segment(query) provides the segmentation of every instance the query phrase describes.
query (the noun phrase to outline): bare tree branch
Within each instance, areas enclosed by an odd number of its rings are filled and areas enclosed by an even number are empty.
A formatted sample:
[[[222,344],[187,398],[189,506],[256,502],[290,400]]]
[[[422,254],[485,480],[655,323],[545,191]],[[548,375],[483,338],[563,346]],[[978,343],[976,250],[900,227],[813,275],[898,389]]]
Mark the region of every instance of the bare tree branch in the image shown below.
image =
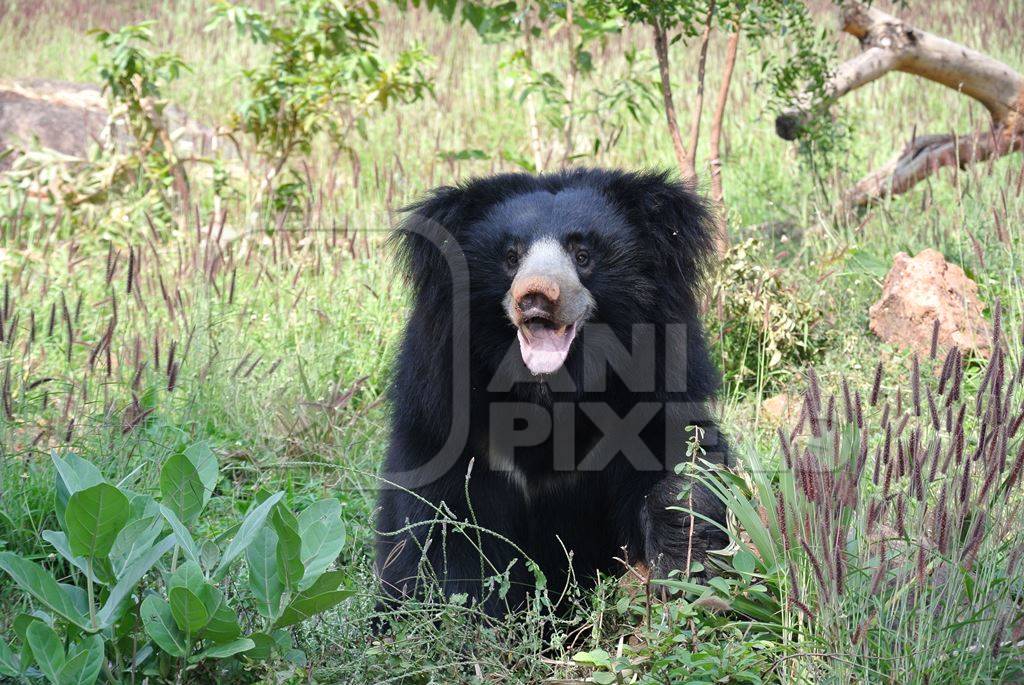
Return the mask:
[[[709,164],[711,179],[711,197],[718,214],[717,239],[718,252],[723,255],[729,246],[729,239],[724,200],[724,191],[722,177],[722,165],[720,157],[720,144],[725,110],[737,55],[741,28],[737,25],[728,42],[726,58],[712,122],[709,140],[710,154]]]
[[[667,31],[661,24],[656,22],[653,27],[654,37],[654,44],[659,70],[661,90],[666,118],[677,162],[681,173],[685,173],[686,153],[682,140],[675,109],[671,85]]]
[[[909,73],[944,85],[976,100],[986,107],[991,117],[991,130],[962,136],[936,135],[917,137],[899,154],[882,167],[860,181],[846,196],[844,204],[847,208],[865,205],[888,195],[897,195],[907,191],[919,181],[943,167],[960,166],[1020,151],[1024,145],[1024,75],[998,60],[972,49],[916,28],[885,12],[858,2],[845,2],[840,9],[840,29],[860,40],[863,51],[859,55],[839,66],[825,87],[826,106],[851,91],[892,71]],[[802,94],[793,106],[776,118],[776,132],[785,139],[794,140],[811,117],[819,115],[825,108],[816,107],[811,94]]]
[[[701,118],[702,118],[706,61],[715,8],[715,0],[709,0],[704,29],[701,38],[698,67],[696,97],[692,114],[689,138],[689,144],[686,155],[684,174],[690,181],[696,181],[697,177],[696,168],[696,160]]]

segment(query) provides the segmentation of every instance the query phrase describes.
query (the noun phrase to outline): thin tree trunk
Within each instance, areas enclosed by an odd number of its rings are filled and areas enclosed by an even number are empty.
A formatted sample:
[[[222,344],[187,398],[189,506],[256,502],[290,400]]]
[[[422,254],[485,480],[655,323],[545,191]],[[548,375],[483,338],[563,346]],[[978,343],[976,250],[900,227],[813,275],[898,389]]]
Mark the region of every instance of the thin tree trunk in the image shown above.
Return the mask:
[[[536,107],[532,91],[526,98],[526,109],[531,149],[535,172],[540,174],[544,169],[544,162]],[[527,13],[524,23],[525,52],[528,63],[532,66],[532,46],[530,18]]]
[[[657,21],[653,26],[655,51],[658,63],[663,103],[667,124],[672,141],[676,159],[681,174],[686,175],[686,164],[687,156],[682,140],[675,109],[671,85],[669,64],[668,40],[666,31]]]
[[[718,93],[715,111],[713,117],[709,143],[710,149],[711,195],[714,202],[719,205],[724,205],[724,193],[721,175],[720,143],[723,120],[733,73],[737,56],[740,34],[738,26],[736,30],[730,37],[727,48],[726,61],[723,70],[722,81]]]
[[[729,90],[737,56],[741,28],[737,25],[728,42],[726,60],[723,70],[722,82],[719,89],[709,140],[710,154],[709,164],[711,177],[711,197],[717,213],[717,229],[716,242],[719,254],[724,254],[729,246],[729,239],[727,217],[724,201],[724,193],[720,153],[720,143],[725,110],[727,105]]]
[[[715,6],[715,0],[709,0],[704,30],[701,38],[698,68],[698,80],[696,97],[690,126],[689,145],[686,156],[684,175],[690,180],[695,182],[697,178],[696,167],[696,159],[703,105],[706,60]]]
[[[573,151],[575,88],[578,69],[577,54],[574,39],[574,25],[573,0],[566,0],[567,39],[569,52],[569,71],[566,82],[565,95],[566,100],[564,130],[564,149],[562,163],[563,167],[569,164]]]

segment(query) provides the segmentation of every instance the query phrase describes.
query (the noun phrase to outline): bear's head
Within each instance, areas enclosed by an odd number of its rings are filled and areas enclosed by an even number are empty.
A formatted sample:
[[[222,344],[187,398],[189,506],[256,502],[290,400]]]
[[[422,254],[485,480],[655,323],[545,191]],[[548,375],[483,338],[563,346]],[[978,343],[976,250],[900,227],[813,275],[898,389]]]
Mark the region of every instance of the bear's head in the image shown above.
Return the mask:
[[[579,335],[588,325],[600,323],[627,342],[635,325],[697,324],[697,303],[702,276],[713,247],[710,215],[705,202],[684,184],[670,180],[666,174],[580,169],[545,175],[510,174],[469,181],[461,186],[440,188],[413,206],[396,235],[416,300],[415,310],[430,320],[440,338],[463,323],[452,318],[453,293],[467,292],[472,359],[494,373],[513,344],[527,372],[542,379],[566,366],[572,374],[580,364]]]

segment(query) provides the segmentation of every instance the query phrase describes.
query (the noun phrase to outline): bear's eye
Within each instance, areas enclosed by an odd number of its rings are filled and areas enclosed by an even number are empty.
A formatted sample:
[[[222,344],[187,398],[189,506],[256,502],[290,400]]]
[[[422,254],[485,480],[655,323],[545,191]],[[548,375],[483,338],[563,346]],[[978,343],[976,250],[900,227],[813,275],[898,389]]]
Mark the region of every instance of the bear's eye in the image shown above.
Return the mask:
[[[586,267],[590,262],[590,257],[589,253],[585,250],[580,250],[576,251],[575,259],[578,267]]]
[[[519,263],[519,254],[514,248],[510,248],[506,255],[506,263],[508,268],[513,269],[517,267]]]

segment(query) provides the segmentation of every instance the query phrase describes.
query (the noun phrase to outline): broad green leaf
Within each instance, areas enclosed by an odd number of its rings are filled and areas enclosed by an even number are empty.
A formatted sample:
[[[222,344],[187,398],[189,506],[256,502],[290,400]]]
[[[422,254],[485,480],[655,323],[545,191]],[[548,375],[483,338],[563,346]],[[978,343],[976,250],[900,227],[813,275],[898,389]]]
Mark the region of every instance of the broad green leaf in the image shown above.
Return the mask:
[[[60,685],[93,685],[96,681],[100,672],[104,655],[104,645],[103,638],[99,635],[92,635],[76,645],[69,651],[67,660],[60,673]]]
[[[141,614],[145,631],[162,650],[174,657],[181,657],[187,655],[188,645],[186,639],[175,623],[170,606],[166,601],[152,594],[144,600],[141,607]]]
[[[209,500],[216,486],[219,474],[218,463],[216,457],[206,442],[197,442],[185,449],[184,454],[194,466],[203,485],[203,502],[204,506]]]
[[[181,564],[168,580],[168,588],[183,587],[189,589],[198,596],[202,594],[203,587],[207,585],[206,581],[200,566],[195,562],[190,560]]]
[[[60,683],[59,675],[66,662],[66,658],[62,644],[55,631],[43,621],[32,622],[26,632],[26,639],[39,670],[55,685]]]
[[[88,619],[78,611],[70,597],[62,590],[56,580],[45,570],[34,562],[23,559],[10,552],[0,552],[0,569],[4,570],[22,588],[51,610],[75,625],[85,630],[90,630]]]
[[[159,503],[151,496],[132,492],[120,486],[119,487],[128,497],[131,504],[132,520],[159,516]]]
[[[345,541],[345,531],[341,518],[341,505],[336,499],[323,499],[306,508],[298,517],[299,532],[302,546],[302,560],[305,570],[305,574],[299,589],[307,588],[333,563],[343,549]]]
[[[246,557],[249,575],[249,584],[258,612],[267,619],[273,620],[277,618],[281,609],[282,596],[284,589],[278,572],[276,550],[279,537],[271,527],[264,527],[246,551]]]
[[[255,646],[246,651],[245,655],[254,660],[265,660],[271,657],[276,646],[276,642],[272,636],[262,632],[255,632],[248,637],[253,641]]]
[[[211,586],[209,592],[203,598],[210,617],[209,621],[199,636],[203,639],[218,644],[232,641],[241,635],[241,630],[236,613],[230,606],[220,590]]]
[[[114,623],[122,601],[129,596],[140,580],[157,562],[160,558],[174,547],[175,539],[174,535],[168,535],[153,547],[144,553],[126,569],[116,584],[111,590],[107,600],[97,615],[97,619],[101,627],[105,628],[110,627]]]
[[[310,617],[328,610],[354,594],[354,590],[344,589],[337,589],[345,577],[344,572],[340,571],[325,572],[310,588],[301,592],[290,602],[274,625],[278,628],[286,627],[305,620]]]
[[[0,676],[7,676],[12,678],[16,677],[20,674],[21,670],[19,661],[17,657],[6,643],[0,638]]]
[[[69,499],[74,493],[92,486],[105,482],[100,470],[89,462],[72,453],[65,454],[63,458],[59,456],[54,452],[51,457],[57,472],[55,480],[55,511],[62,529],[66,529],[64,513]]]
[[[120,577],[126,569],[144,553],[151,548],[164,528],[164,521],[162,517],[156,516],[148,516],[140,519],[132,520],[120,532],[114,542],[109,555],[115,577]]]
[[[179,587],[170,588],[169,596],[172,615],[178,627],[188,635],[196,635],[207,623],[210,617],[203,601],[198,595],[186,587]]]
[[[106,558],[118,534],[128,522],[130,507],[127,497],[115,487],[107,483],[101,483],[75,493],[70,497],[65,514],[66,518],[66,529],[70,550],[75,555],[95,559]]]
[[[180,520],[175,513],[165,506],[161,505],[160,512],[163,517],[169,524],[177,540],[177,542],[189,560],[199,563],[199,552],[193,539],[187,528]]]
[[[93,582],[99,583],[100,582],[95,573],[91,574],[89,572],[87,560],[83,557],[73,555],[68,544],[67,537],[64,533],[59,531],[46,530],[41,533],[41,538],[50,543],[57,551],[61,556],[87,576],[91,575]]]
[[[203,493],[204,488],[198,472],[190,460],[183,454],[176,454],[167,459],[160,472],[160,487],[162,504],[171,510],[186,525],[193,523],[203,509],[204,503]]]
[[[64,583],[58,583],[59,586],[75,607],[82,616],[87,616],[89,613],[87,589],[78,586]]]
[[[221,644],[214,645],[195,656],[190,659],[190,663],[197,663],[205,659],[218,659],[227,658],[253,649],[257,645],[252,639],[246,638],[242,638]]]
[[[213,576],[213,581],[218,581],[223,578],[231,564],[254,540],[266,521],[267,517],[274,505],[283,498],[284,492],[279,492],[269,497],[257,506],[250,509],[231,542],[225,551]]]
[[[301,557],[301,542],[298,530],[298,523],[295,517],[286,507],[284,503],[279,503],[275,508],[271,518],[274,529],[278,536],[278,541],[276,550],[278,571],[286,592],[291,592],[296,588],[304,573],[304,568]]]

